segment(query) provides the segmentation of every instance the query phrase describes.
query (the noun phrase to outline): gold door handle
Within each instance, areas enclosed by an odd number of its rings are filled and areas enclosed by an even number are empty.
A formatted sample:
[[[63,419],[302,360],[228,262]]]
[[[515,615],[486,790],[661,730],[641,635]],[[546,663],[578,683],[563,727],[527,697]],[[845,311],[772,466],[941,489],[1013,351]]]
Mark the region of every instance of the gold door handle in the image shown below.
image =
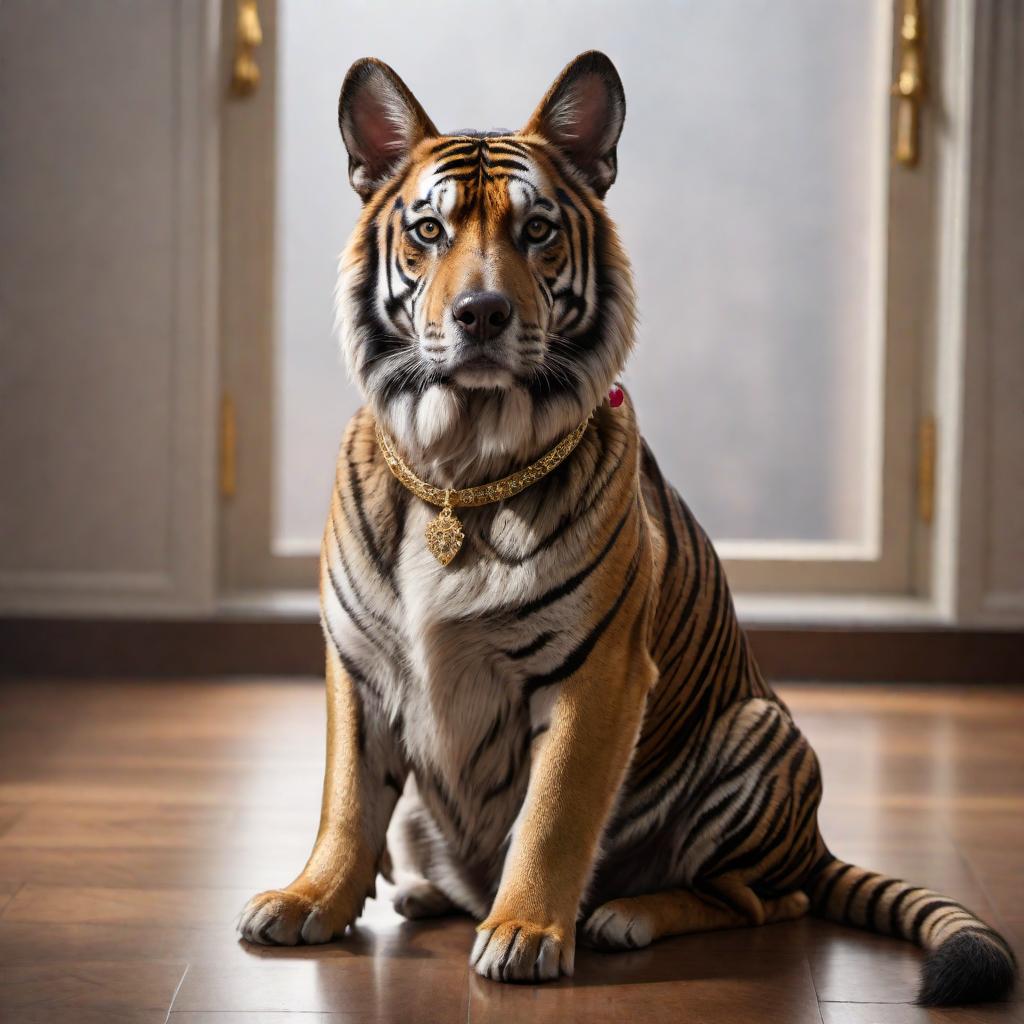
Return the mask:
[[[240,97],[252,94],[260,83],[260,71],[255,58],[255,51],[263,43],[263,35],[256,0],[237,0],[235,51],[231,84],[233,92]]]
[[[904,0],[899,36],[899,70],[891,91],[896,98],[895,125],[895,158],[902,166],[913,167],[918,164],[920,153],[920,110],[925,97],[923,29],[923,24],[920,0]]]

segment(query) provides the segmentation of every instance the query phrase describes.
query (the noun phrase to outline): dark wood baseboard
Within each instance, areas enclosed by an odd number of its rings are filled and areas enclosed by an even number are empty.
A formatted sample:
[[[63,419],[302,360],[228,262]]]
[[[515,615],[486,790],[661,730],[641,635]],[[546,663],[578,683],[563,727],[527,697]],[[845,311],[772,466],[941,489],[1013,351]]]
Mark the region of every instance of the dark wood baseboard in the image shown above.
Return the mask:
[[[890,628],[876,626],[806,627],[756,625],[746,627],[756,656],[769,680],[841,682],[846,681],[908,683],[1024,683],[1024,631],[1004,631],[921,626]]]
[[[323,645],[319,626],[315,621],[254,618],[218,618],[206,620],[152,620],[0,618],[0,677],[105,677],[297,676],[323,673]],[[1024,631],[998,631],[936,627],[801,627],[757,624],[746,626],[755,653],[766,675],[772,680],[851,681],[878,682],[1024,683]]]

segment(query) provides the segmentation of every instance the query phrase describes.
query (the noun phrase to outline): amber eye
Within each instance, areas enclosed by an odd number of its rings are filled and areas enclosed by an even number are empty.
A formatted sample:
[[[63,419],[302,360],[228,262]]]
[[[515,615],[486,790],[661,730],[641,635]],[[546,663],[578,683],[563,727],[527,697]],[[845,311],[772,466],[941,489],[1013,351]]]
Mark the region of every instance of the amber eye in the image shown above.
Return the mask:
[[[549,221],[539,217],[535,217],[527,222],[524,233],[527,241],[534,244],[540,243],[547,240],[553,235],[555,228]]]
[[[413,231],[419,240],[427,244],[433,244],[440,240],[443,234],[443,230],[441,225],[437,220],[428,218],[420,221],[413,227]]]

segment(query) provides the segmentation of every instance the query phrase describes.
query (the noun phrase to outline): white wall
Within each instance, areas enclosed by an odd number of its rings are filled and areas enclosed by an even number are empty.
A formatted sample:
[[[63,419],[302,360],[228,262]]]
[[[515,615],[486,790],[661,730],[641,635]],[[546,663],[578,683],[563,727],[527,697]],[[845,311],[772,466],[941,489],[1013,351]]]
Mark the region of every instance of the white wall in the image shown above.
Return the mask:
[[[215,46],[219,3],[201,1],[6,0],[0,7],[0,522],[0,608],[21,610],[187,610],[210,603],[213,594],[214,446],[210,428],[216,347],[216,83]]]

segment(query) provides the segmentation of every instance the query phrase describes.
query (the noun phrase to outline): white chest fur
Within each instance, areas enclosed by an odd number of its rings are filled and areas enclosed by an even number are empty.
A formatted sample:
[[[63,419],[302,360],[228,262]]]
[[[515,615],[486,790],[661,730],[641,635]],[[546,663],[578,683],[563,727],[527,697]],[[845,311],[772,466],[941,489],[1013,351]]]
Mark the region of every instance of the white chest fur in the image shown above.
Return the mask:
[[[338,641],[347,646],[355,663],[382,698],[383,710],[402,745],[405,758],[417,777],[420,794],[454,845],[487,857],[504,841],[522,802],[528,777],[530,734],[545,727],[552,694],[546,690],[529,699],[524,694],[532,677],[558,664],[572,645],[584,598],[572,593],[523,617],[522,609],[561,583],[565,576],[555,560],[536,556],[520,562],[481,556],[480,519],[472,511],[464,517],[468,542],[453,564],[443,568],[426,549],[422,531],[437,511],[416,501],[409,509],[390,588],[379,579],[363,578],[358,581],[359,596],[374,622],[354,622],[355,593],[342,602],[333,591],[325,594],[325,619]],[[533,529],[503,510],[487,522],[488,541],[511,542],[512,550],[531,550]],[[344,597],[348,583],[342,572],[331,573]]]

